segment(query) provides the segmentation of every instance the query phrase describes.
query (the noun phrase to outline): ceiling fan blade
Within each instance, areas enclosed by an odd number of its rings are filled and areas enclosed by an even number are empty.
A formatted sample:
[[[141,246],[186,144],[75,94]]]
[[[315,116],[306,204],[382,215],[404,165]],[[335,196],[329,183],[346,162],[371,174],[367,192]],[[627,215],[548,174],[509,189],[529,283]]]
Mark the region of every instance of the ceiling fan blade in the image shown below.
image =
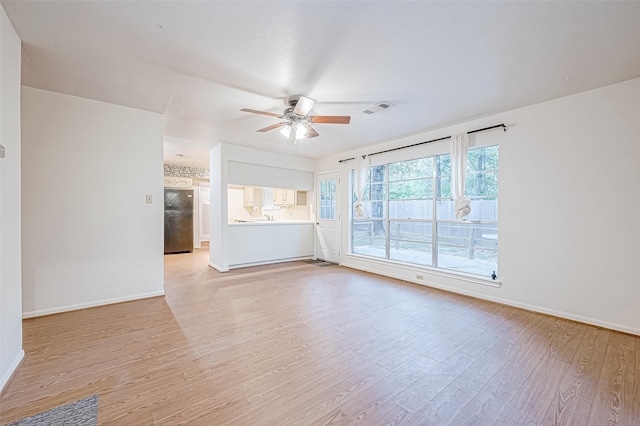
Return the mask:
[[[350,116],[313,116],[309,118],[310,122],[314,123],[329,124],[350,124]]]
[[[303,116],[307,115],[315,105],[317,101],[307,97],[301,96],[297,102],[293,112],[298,115]]]
[[[306,137],[309,138],[313,138],[319,136],[319,133],[314,129],[307,123],[303,123],[304,126],[307,130]]]
[[[282,114],[280,114],[268,112],[256,110],[246,108],[242,108],[241,111],[270,116],[279,118],[283,118]]]
[[[258,130],[255,132],[265,132],[279,128],[288,124],[287,122],[281,122]]]

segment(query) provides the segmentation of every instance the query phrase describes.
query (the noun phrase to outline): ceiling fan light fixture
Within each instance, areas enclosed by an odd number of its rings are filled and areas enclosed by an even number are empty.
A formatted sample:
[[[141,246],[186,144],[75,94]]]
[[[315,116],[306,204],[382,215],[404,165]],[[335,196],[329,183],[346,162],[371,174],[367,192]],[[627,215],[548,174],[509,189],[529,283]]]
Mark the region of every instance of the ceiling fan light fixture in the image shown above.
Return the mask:
[[[307,131],[303,124],[302,123],[298,123],[295,127],[294,138],[298,140],[303,139],[306,135]],[[292,136],[292,132],[293,128],[292,125],[285,125],[280,132],[282,135],[288,138]]]
[[[301,139],[305,137],[306,137],[307,130],[302,123],[298,123],[296,127],[296,139]]]
[[[290,136],[291,130],[291,126],[289,125],[285,125],[280,131],[280,133],[284,136],[288,138]]]

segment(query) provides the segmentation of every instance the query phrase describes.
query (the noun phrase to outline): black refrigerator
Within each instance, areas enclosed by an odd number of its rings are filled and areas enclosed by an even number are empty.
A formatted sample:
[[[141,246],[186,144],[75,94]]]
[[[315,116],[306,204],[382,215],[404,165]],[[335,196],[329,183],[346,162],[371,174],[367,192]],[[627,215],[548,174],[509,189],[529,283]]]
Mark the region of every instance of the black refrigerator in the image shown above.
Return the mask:
[[[164,254],[185,253],[189,253],[193,252],[193,190],[173,189],[165,188],[164,193]]]

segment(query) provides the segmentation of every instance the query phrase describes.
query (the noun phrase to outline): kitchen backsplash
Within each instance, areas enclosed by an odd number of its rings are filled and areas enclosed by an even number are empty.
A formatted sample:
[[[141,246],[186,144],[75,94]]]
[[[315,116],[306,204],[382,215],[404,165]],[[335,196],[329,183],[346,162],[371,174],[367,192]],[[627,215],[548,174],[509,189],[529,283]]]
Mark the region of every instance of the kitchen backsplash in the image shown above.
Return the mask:
[[[186,166],[168,164],[164,163],[164,176],[185,177],[203,179],[210,179],[210,173],[208,169]]]

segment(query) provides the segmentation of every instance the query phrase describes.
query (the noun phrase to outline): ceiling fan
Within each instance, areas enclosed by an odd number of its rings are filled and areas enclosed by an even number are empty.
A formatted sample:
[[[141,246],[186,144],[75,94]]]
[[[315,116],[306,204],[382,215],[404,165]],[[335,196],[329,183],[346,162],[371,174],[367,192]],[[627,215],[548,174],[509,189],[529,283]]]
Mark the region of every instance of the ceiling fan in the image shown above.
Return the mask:
[[[282,122],[257,130],[257,132],[265,132],[281,128],[281,133],[285,136],[289,138],[292,143],[296,143],[297,139],[318,137],[319,133],[311,126],[311,123],[324,124],[349,124],[350,120],[350,116],[309,116],[308,114],[317,102],[317,101],[304,96],[288,99],[288,106],[282,114],[274,113],[244,108],[240,111],[270,116],[286,120]]]

